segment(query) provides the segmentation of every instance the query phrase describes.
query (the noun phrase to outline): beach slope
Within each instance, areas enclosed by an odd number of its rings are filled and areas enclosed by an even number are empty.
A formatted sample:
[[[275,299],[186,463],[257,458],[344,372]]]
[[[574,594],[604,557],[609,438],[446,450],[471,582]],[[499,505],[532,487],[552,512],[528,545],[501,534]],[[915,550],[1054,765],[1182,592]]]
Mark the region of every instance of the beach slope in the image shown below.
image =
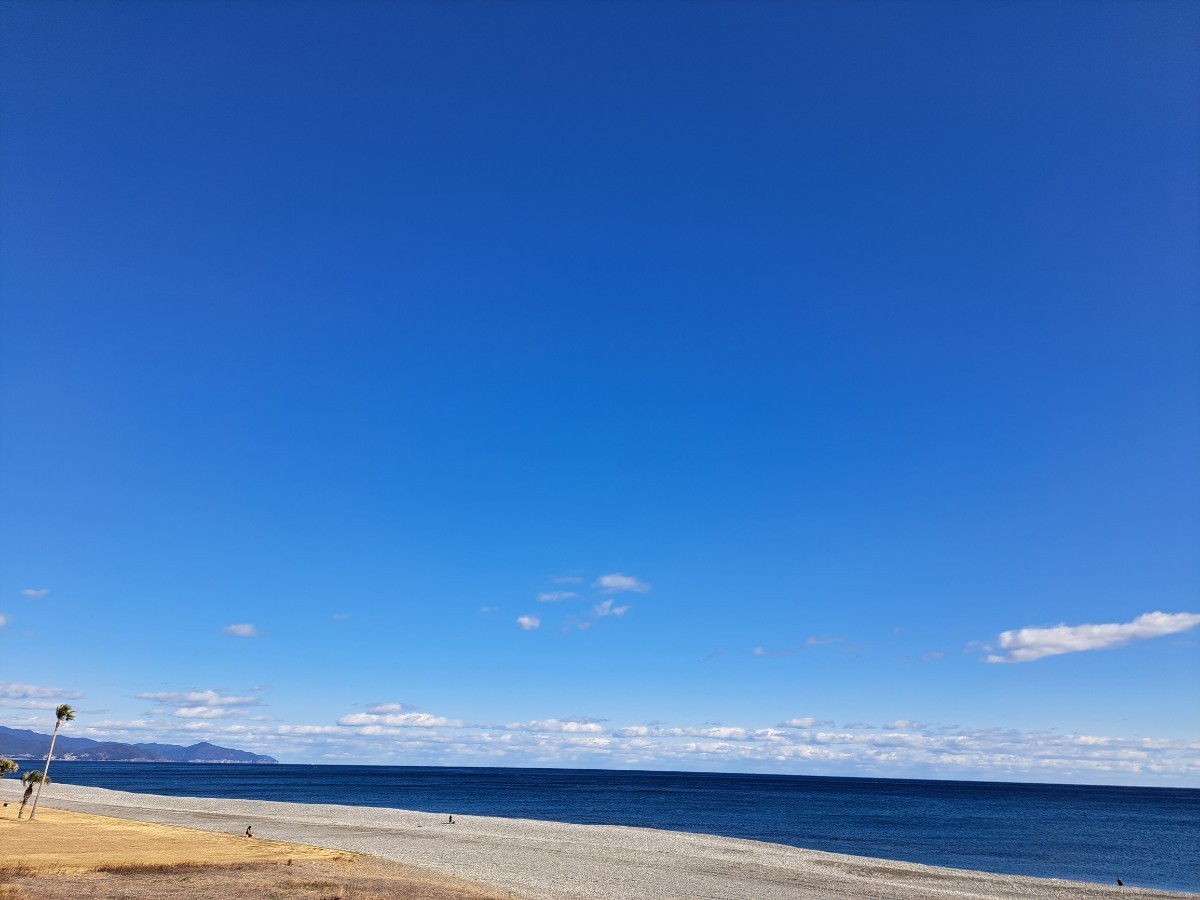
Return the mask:
[[[261,838],[374,856],[534,900],[636,900],[654,898],[717,898],[724,900],[811,900],[949,898],[1057,900],[1119,896],[1168,900],[1190,895],[1086,883],[993,874],[835,854],[751,841],[650,829],[457,816],[452,826],[444,815],[388,809],[262,801],[164,797],[66,785],[52,785],[43,792],[42,804],[55,808],[239,836],[250,823]],[[18,784],[0,782],[0,798],[19,798]]]

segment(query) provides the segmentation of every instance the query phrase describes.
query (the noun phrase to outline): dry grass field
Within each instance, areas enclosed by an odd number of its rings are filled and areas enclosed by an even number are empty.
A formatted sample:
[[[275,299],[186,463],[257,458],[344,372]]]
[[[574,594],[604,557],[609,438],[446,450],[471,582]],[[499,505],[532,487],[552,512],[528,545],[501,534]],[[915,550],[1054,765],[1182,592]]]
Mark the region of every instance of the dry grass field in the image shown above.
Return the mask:
[[[0,900],[77,900],[81,897],[132,900],[179,898],[186,900],[390,900],[498,900],[512,895],[403,865],[349,853],[39,807],[36,821],[17,820],[15,804],[0,809]]]

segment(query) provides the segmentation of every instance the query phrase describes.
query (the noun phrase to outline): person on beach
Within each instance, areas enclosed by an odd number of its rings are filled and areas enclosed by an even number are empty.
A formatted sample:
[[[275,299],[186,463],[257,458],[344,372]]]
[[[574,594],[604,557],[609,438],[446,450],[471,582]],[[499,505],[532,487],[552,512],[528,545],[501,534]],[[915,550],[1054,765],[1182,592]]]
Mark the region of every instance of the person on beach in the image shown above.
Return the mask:
[[[451,825],[455,824],[454,820],[452,815],[449,815],[448,820],[448,824],[452,824]]]
[[[248,825],[245,832],[245,836],[248,838],[254,838],[254,835],[252,831],[252,826]]]

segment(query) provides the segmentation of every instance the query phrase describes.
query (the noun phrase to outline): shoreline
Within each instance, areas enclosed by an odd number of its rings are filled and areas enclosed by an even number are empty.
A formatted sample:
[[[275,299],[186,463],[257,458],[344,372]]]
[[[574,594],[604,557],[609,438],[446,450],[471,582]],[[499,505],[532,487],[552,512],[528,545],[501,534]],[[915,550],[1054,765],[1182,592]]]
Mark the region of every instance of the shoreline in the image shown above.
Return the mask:
[[[1053,900],[1121,895],[1176,900],[1198,894],[980,872],[824,852],[733,838],[623,826],[591,825],[456,815],[454,826],[436,814],[391,809],[272,801],[173,797],[51,783],[43,792],[41,804],[53,808],[235,835],[252,823],[259,837],[301,845],[366,854],[515,894],[528,900],[632,900],[667,897],[720,898],[727,900],[780,900],[799,897],[827,900],[855,897],[894,900],[914,897]],[[0,780],[0,799],[19,802],[21,787],[16,780]]]

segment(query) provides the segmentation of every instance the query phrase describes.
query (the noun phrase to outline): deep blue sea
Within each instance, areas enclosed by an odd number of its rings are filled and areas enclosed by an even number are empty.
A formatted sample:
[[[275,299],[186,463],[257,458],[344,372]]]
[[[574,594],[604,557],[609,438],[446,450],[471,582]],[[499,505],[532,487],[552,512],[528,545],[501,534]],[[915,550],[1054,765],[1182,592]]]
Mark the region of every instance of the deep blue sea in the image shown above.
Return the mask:
[[[445,814],[529,818],[564,822],[640,826],[753,839],[820,850],[1003,873],[1064,878],[1112,884],[1119,875],[1127,885],[1200,893],[1200,790],[766,775],[546,769],[353,766],[147,764],[55,762],[52,774],[58,782],[157,794],[389,807]]]

